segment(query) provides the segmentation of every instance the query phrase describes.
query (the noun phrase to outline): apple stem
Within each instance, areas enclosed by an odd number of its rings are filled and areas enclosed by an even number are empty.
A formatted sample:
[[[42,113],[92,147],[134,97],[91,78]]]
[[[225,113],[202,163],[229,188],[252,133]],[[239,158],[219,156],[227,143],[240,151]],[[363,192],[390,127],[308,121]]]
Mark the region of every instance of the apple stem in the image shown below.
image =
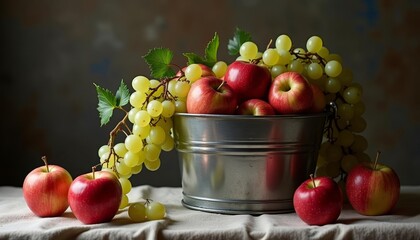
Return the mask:
[[[47,161],[47,157],[46,156],[42,156],[41,158],[44,163],[46,167],[47,172],[51,172],[49,170],[48,162]]]
[[[379,157],[381,153],[381,151],[377,151],[377,152],[374,164],[373,169],[376,170]]]
[[[315,187],[316,189],[316,183],[315,183],[313,174],[310,174],[310,177],[312,181],[314,189]]]
[[[219,90],[225,83],[224,79],[218,87],[217,87],[216,91],[220,91]]]
[[[93,166],[92,169],[92,178],[95,179],[95,172],[96,166]]]

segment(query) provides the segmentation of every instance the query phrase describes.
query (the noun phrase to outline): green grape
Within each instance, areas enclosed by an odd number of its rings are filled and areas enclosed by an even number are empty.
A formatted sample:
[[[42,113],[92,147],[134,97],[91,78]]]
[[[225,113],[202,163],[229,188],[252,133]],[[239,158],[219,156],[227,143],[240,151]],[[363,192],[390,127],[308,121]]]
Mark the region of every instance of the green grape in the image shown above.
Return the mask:
[[[359,88],[357,87],[347,87],[343,92],[343,97],[347,103],[354,104],[360,102],[361,98],[361,94],[362,94]]]
[[[142,203],[138,203],[138,202],[130,205],[128,209],[128,214],[131,220],[135,222],[142,222],[146,220],[147,220],[146,213],[146,208],[144,204]]]
[[[108,155],[110,151],[110,147],[108,145],[104,145],[100,147],[98,151],[98,156],[101,158],[106,152],[107,154]]]
[[[290,71],[296,72],[300,73],[303,73],[304,67],[301,62],[302,61],[295,59],[297,60],[293,60],[289,65],[288,63],[287,70]]]
[[[326,161],[331,162],[339,161],[342,157],[343,153],[340,145],[333,143],[335,144],[331,144],[326,151]]]
[[[144,110],[139,110],[135,115],[134,119],[134,123],[140,127],[144,127],[150,124],[151,116],[148,111]]]
[[[284,34],[283,34],[279,36],[278,36],[276,40],[275,45],[277,49],[278,50],[282,50],[289,51],[291,49],[292,43],[292,42],[289,36]]]
[[[187,112],[186,103],[185,101],[181,100],[176,100],[175,103],[175,112],[180,113],[185,113]]]
[[[289,51],[283,50],[278,50],[279,58],[277,64],[278,65],[286,65],[288,64],[292,61],[292,57]]]
[[[281,74],[282,73],[286,72],[288,69],[283,65],[274,65],[273,67],[272,65],[270,72],[271,70],[271,76],[274,78]]]
[[[183,98],[187,97],[188,94],[191,86],[188,82],[182,81],[177,81],[175,87],[175,95],[181,98]]]
[[[350,120],[354,117],[354,113],[353,106],[349,104],[343,103],[345,104],[338,104],[337,109],[337,113],[340,118],[344,120]]]
[[[179,81],[171,80],[173,81],[169,81],[169,84],[168,82],[167,88],[171,95],[176,95],[175,93],[175,89],[176,83]]]
[[[152,127],[151,128],[149,135],[152,144],[160,145],[164,143],[166,136],[166,134],[163,128],[157,125]]]
[[[150,94],[153,90],[154,91],[152,95],[154,97],[159,98],[162,94],[164,89],[160,81],[153,79],[149,81],[150,83],[149,92]]]
[[[357,116],[351,119],[349,126],[350,124],[349,130],[350,130],[354,132],[359,133],[363,132],[366,128],[367,127],[367,123],[365,119],[364,118],[360,116]]]
[[[326,141],[322,143],[321,144],[319,151],[319,155],[324,157],[324,159],[327,155],[327,149],[330,147],[331,143],[327,141]]]
[[[123,161],[116,163],[116,169],[118,173],[122,175],[126,175],[130,174],[131,170],[131,167],[128,167]]]
[[[119,178],[119,181],[121,185],[123,194],[127,194],[131,191],[132,187],[132,185],[129,179],[125,178]]]
[[[342,59],[340,55],[334,53],[330,53],[326,59],[324,59],[328,62],[334,60],[340,62],[338,63],[342,63]]]
[[[361,101],[357,102],[359,103],[353,104],[354,114],[356,116],[361,116],[365,111],[365,104]]]
[[[163,110],[162,108],[162,113],[161,113],[163,117],[168,118],[172,117],[175,111],[175,105],[172,101],[168,100],[164,100],[162,103]]]
[[[132,170],[132,174],[137,174],[141,172],[143,167],[143,164],[141,164],[134,166],[133,168],[132,166],[131,172]]]
[[[340,131],[338,135],[337,142],[340,145],[344,147],[348,147],[352,144],[354,140],[354,136],[352,132],[348,130],[344,129],[345,130]]]
[[[306,54],[306,51],[302,48],[295,48],[294,50],[293,48],[293,53],[300,55],[302,55]]]
[[[134,90],[142,93],[146,93],[148,90],[150,86],[150,82],[148,78],[144,76],[136,76],[132,81],[132,86]]]
[[[222,61],[219,61],[215,63],[212,68],[213,73],[215,74],[217,78],[220,78],[224,76],[226,72],[227,68],[227,66],[226,62]]]
[[[145,160],[149,161],[149,162],[157,160],[159,157],[161,152],[161,148],[158,146],[154,144],[148,144],[144,147],[145,159]]]
[[[349,86],[352,82],[353,78],[353,74],[351,70],[347,68],[343,68],[341,74],[339,76],[339,80],[340,80],[342,85],[345,86]]]
[[[161,162],[159,158],[153,161],[150,161],[146,159],[144,162],[145,167],[150,171],[155,171],[159,169],[161,164]]]
[[[159,117],[157,116],[161,115],[163,109],[162,104],[160,101],[156,100],[151,100],[147,105],[147,111],[151,117]]]
[[[123,158],[124,164],[128,167],[133,167],[139,164],[140,160],[140,155],[142,151],[135,153],[128,151],[124,156],[124,160]]]
[[[319,167],[318,165],[315,171],[315,176],[318,177],[324,176],[328,176],[327,169],[327,163],[323,163],[325,164],[321,164]]]
[[[141,138],[137,135],[134,135],[132,134],[127,136],[124,143],[127,150],[135,153],[139,152],[143,147],[143,143]]]
[[[192,82],[194,82],[200,78],[201,78],[202,74],[202,69],[200,65],[196,64],[190,64],[185,70],[185,75],[186,79]]]
[[[355,134],[353,143],[350,147],[351,150],[356,153],[361,153],[368,149],[368,143],[367,139],[363,136],[361,135]]]
[[[312,63],[307,66],[307,72],[308,76],[312,79],[317,79],[321,78],[323,74],[323,70],[320,64],[316,63]]]
[[[149,203],[148,203],[146,207],[146,215],[148,220],[159,220],[164,218],[166,214],[166,209],[164,205],[158,202],[154,201]]]
[[[257,55],[258,51],[258,49],[257,45],[253,42],[252,42],[249,41],[242,44],[239,50],[240,55],[246,59],[255,59]]]
[[[325,84],[325,90],[329,93],[336,93],[340,91],[341,89],[341,84],[340,80],[339,80],[335,78],[328,78]]]
[[[123,209],[128,206],[129,200],[128,196],[126,194],[122,194],[122,198],[120,204],[119,209]]]
[[[342,66],[341,63],[335,60],[330,60],[332,61],[327,62],[324,68],[325,73],[329,76],[334,78],[340,75],[342,70]]]
[[[128,150],[126,149],[125,144],[126,143],[118,143],[114,145],[114,150],[116,154],[120,157],[123,157]]]
[[[161,118],[157,123],[158,126],[162,127],[165,131],[165,133],[168,133],[171,129],[173,126],[172,118]]]
[[[322,46],[324,47],[320,47],[322,48],[317,52],[320,57],[324,59],[326,59],[329,55],[329,51],[326,47]]]
[[[128,118],[131,123],[135,123],[135,115],[136,115],[139,110],[140,112],[140,108],[131,108],[129,112],[128,113]]]
[[[351,154],[344,155],[341,161],[341,168],[347,173],[351,171],[353,167],[359,163],[357,157]]]
[[[174,140],[171,136],[167,136],[169,137],[166,137],[165,141],[162,145],[161,147],[162,149],[163,150],[167,152],[171,151],[174,147]]]
[[[312,36],[307,40],[306,47],[307,51],[312,53],[316,53],[321,50],[322,46],[323,46],[323,42],[321,38],[317,36]]]
[[[276,49],[270,48],[266,50],[265,50],[262,56],[262,59],[265,64],[269,66],[271,66],[275,65],[278,61],[279,59],[279,55]]]
[[[141,108],[143,104],[146,99],[146,95],[143,93],[139,92],[135,91],[137,92],[133,92],[130,96],[130,98],[129,100],[131,105],[136,108]]]
[[[138,129],[136,129],[136,134],[142,139],[146,139],[147,135],[148,137],[150,132],[151,126],[149,125],[147,125],[143,127],[138,127]],[[134,126],[133,128],[133,134],[134,132]]]

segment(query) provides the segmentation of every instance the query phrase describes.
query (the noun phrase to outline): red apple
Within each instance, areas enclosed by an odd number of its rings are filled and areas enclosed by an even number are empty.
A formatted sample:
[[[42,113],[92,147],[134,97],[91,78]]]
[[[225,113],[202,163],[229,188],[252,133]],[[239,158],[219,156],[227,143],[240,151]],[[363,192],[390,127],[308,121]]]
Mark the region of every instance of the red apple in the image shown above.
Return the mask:
[[[323,92],[318,86],[314,84],[311,84],[310,83],[313,96],[313,104],[309,111],[309,112],[314,113],[318,113],[323,112],[326,106],[326,101],[325,96]]]
[[[61,167],[56,165],[48,165],[46,158],[42,157],[43,161],[45,162],[45,166],[39,167],[31,171],[25,178],[22,189],[24,198],[28,206],[33,213],[40,217],[50,217],[62,215],[69,205],[67,199],[68,190],[72,182],[72,178],[68,171]]]
[[[241,103],[236,111],[236,114],[243,115],[251,115],[258,116],[271,115],[275,115],[275,111],[271,105],[265,101],[264,101],[260,99],[250,99]]]
[[[205,114],[233,114],[237,106],[237,97],[235,93],[231,87],[227,83],[227,82],[212,76],[208,76],[200,79],[193,83],[188,94],[186,102],[187,110],[188,113]]]
[[[361,214],[366,215],[380,215],[389,213],[394,207],[399,199],[400,189],[400,183],[399,178],[395,171],[391,167],[377,163],[379,154],[379,152],[374,163],[370,162],[364,162],[357,165],[349,172],[346,181],[346,189],[348,200],[354,209]]]
[[[313,104],[313,95],[310,83],[300,74],[296,72],[285,72],[276,77],[273,81],[270,87],[268,94],[268,101],[278,113],[283,114],[288,114],[305,113],[309,111]]]
[[[266,67],[260,66],[256,64],[242,61],[235,61],[229,65],[224,76],[224,80],[226,80],[229,85],[237,93],[239,102],[242,102],[249,99],[266,99],[267,92],[269,87],[271,83],[271,76],[270,72]]]
[[[92,171],[93,172],[81,175],[74,180],[70,187],[68,195],[68,200],[72,211],[78,220],[85,224],[90,224],[107,222],[111,221],[118,211],[122,197],[122,187],[117,177],[113,173],[105,171],[100,171],[96,172]]]
[[[311,179],[306,180],[296,189],[293,198],[293,205],[298,216],[306,223],[310,225],[323,225],[333,223],[337,220],[341,212],[343,204],[343,198],[341,190],[336,182],[329,177],[321,177],[313,178],[311,174]]]

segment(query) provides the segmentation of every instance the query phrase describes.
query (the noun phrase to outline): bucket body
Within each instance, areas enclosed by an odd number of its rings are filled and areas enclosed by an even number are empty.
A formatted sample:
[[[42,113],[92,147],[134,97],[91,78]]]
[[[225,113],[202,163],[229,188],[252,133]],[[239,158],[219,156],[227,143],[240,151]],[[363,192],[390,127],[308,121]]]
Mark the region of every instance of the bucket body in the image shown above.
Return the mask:
[[[314,172],[319,148],[321,143],[325,124],[328,114],[324,113],[309,115],[285,115],[263,116],[197,114],[177,113],[174,118],[174,136],[180,162],[182,181],[183,198],[182,203],[187,208],[211,212],[231,214],[252,214],[293,212],[293,195],[296,188]]]

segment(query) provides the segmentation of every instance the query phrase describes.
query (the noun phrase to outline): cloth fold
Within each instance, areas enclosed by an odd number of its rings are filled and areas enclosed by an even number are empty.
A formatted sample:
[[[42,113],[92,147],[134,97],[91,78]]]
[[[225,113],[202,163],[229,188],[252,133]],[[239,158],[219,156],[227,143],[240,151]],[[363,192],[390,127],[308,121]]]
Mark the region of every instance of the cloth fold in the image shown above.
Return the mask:
[[[32,213],[24,201],[21,188],[4,186],[0,188],[0,239],[142,239],[181,239],[185,240],[206,239],[330,239],[420,239],[420,186],[403,186],[398,204],[391,214],[380,216],[364,216],[357,213],[347,203],[336,223],[322,226],[308,226],[295,213],[252,215],[230,215],[204,212],[187,209],[181,205],[182,189],[165,187],[158,188],[146,185],[134,187],[129,194],[130,202],[144,201],[146,199],[156,200],[164,204],[167,209],[167,214],[164,220],[148,221],[136,224],[130,220],[126,209],[120,210],[111,222],[98,224],[85,225],[78,221],[69,208],[62,216],[50,218],[39,218]]]

